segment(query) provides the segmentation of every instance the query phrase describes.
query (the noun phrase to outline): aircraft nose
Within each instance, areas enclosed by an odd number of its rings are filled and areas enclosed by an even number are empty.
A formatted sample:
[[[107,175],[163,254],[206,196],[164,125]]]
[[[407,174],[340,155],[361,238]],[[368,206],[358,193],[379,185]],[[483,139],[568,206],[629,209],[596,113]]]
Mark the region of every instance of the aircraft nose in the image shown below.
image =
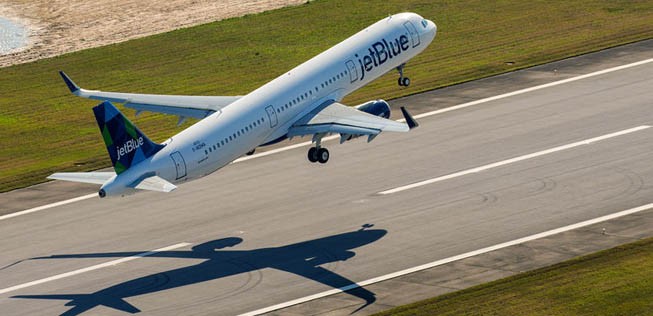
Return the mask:
[[[428,29],[433,33],[433,36],[435,36],[437,32],[437,26],[433,21],[429,20],[427,20],[428,25]]]

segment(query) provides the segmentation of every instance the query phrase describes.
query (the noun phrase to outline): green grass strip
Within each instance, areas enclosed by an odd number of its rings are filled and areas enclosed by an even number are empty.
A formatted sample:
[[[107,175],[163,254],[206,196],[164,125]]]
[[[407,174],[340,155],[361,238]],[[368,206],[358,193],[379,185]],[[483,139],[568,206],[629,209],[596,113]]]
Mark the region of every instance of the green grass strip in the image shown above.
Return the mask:
[[[0,192],[44,181],[48,174],[58,171],[85,171],[109,166],[110,162],[91,111],[96,102],[72,97],[56,72],[63,69],[84,88],[124,92],[202,95],[240,95],[245,94],[387,15],[404,11],[416,12],[436,22],[439,31],[436,40],[428,49],[409,63],[406,70],[413,83],[407,90],[396,86],[396,73],[389,74],[348,97],[345,102],[352,105],[376,98],[388,99],[505,72],[622,44],[653,37],[653,7],[649,0],[639,1],[588,0],[584,1],[491,1],[475,0],[465,1],[381,0],[367,1],[323,0],[283,9],[207,24],[29,63],[0,69]],[[176,117],[146,114],[133,120],[152,140],[161,141],[193,123],[189,122],[179,128],[175,127]]]
[[[413,315],[542,315],[652,315],[653,308],[653,237],[644,240],[610,249],[564,262],[548,267],[520,274],[408,305],[399,307],[377,314],[377,316],[390,315],[396,316]]]

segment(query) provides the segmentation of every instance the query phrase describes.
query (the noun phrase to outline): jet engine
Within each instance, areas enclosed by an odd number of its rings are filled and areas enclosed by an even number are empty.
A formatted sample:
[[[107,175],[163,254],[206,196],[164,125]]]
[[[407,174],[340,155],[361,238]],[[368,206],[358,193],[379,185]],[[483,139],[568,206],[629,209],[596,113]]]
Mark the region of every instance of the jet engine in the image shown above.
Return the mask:
[[[355,107],[357,109],[366,113],[381,117],[388,119],[390,117],[391,111],[389,104],[384,100],[378,99],[380,100],[375,100],[364,103]]]

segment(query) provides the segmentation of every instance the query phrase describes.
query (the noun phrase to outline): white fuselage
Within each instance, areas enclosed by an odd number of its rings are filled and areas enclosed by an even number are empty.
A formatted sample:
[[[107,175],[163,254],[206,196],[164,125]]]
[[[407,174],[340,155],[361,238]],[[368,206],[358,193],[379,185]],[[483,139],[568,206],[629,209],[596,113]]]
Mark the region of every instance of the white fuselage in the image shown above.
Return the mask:
[[[294,123],[325,102],[338,101],[350,93],[403,64],[426,48],[434,39],[436,32],[436,24],[413,13],[401,13],[386,18],[370,26],[304,63],[287,72],[169,139],[165,143],[166,147],[147,160],[136,165],[104,185],[105,189],[127,185],[145,174],[154,174],[173,183],[199,178],[218,170],[258,146],[283,138]]]

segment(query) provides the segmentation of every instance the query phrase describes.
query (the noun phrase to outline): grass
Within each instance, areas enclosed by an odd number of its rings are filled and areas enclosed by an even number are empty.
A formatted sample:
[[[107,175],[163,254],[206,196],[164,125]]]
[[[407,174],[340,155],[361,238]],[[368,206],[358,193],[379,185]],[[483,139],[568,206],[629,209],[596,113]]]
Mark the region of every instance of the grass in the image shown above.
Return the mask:
[[[113,91],[172,94],[223,95],[245,94],[390,13],[413,11],[435,21],[439,31],[433,45],[408,64],[407,71],[413,82],[409,89],[399,89],[396,85],[396,74],[389,74],[348,97],[345,102],[353,104],[380,97],[388,99],[496,74],[653,37],[653,8],[648,1],[589,0],[585,1],[494,1],[472,0],[467,1],[383,0],[366,1],[322,0],[302,5],[203,25],[29,63],[0,69],[0,193],[44,181],[47,175],[56,171],[77,171],[97,169],[110,164],[90,108],[97,102],[71,97],[56,71],[63,69],[84,88]],[[189,126],[191,121],[179,128],[175,126],[176,117],[146,114],[133,121],[152,138],[160,141]]]
[[[391,315],[395,316],[412,315],[590,315],[651,315],[653,309],[653,237],[645,240],[621,246],[540,269],[499,280],[412,304],[399,307],[375,315],[378,316]]]

